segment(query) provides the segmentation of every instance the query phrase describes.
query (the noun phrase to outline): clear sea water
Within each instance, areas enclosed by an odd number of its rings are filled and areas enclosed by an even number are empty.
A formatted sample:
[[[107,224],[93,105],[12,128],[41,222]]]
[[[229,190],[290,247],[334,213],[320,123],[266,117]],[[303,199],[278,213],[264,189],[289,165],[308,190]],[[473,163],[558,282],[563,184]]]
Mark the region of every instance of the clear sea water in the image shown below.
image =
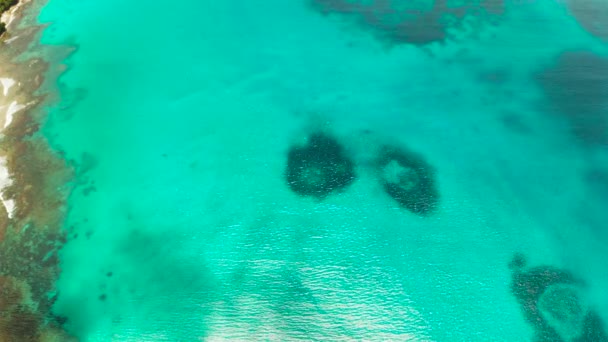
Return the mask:
[[[572,131],[572,124],[585,124],[556,115],[535,74],[555,64],[564,51],[580,50],[606,56],[608,46],[581,28],[562,4],[551,1],[508,2],[506,14],[495,25],[483,24],[444,43],[422,46],[389,43],[343,15],[323,16],[303,0],[236,1],[186,0],[180,1],[50,0],[40,15],[40,22],[51,23],[41,40],[46,44],[76,46],[57,85],[63,100],[49,109],[45,133],[54,147],[77,167],[66,226],[70,239],[63,249],[55,314],[67,317],[67,329],[83,341],[313,340],[472,341],[531,341],[534,334],[510,288],[511,270],[507,267],[516,252],[525,254],[531,266],[549,265],[568,270],[586,281],[585,296],[604,319],[608,321],[608,179],[601,177],[608,159],[606,145],[582,142]],[[319,129],[332,133],[356,163],[357,180],[349,187],[322,200],[297,196],[285,183],[288,148]],[[383,191],[369,165],[370,153],[386,142],[418,152],[435,170],[440,199],[436,212],[424,218],[403,209]]]

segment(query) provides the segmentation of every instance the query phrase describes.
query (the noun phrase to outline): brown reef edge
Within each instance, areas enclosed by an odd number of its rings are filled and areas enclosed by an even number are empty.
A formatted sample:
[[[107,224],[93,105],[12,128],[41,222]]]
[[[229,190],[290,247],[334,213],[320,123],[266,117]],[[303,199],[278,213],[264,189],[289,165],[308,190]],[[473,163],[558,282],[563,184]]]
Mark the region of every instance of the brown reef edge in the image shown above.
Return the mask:
[[[0,155],[3,159],[9,180],[1,192],[4,206],[0,206],[0,342],[69,341],[75,340],[62,329],[64,319],[53,315],[51,309],[55,297],[54,286],[59,274],[59,263],[58,252],[65,240],[65,234],[62,229],[66,201],[69,191],[70,169],[64,161],[51,150],[47,141],[39,130],[46,115],[43,104],[56,101],[51,92],[44,90],[46,84],[52,84],[61,72],[60,68],[53,70],[51,64],[36,56],[48,55],[58,58],[65,57],[68,51],[55,51],[38,43],[43,27],[36,22],[36,15],[44,3],[37,0],[0,0],[0,9],[3,13],[0,29],[0,76],[11,82],[9,86],[2,84],[4,95],[0,101],[0,109],[6,113],[0,120],[4,122],[4,128],[0,133]],[[10,210],[4,201],[12,201]],[[34,57],[23,58],[25,52]],[[10,109],[19,103],[18,110]]]

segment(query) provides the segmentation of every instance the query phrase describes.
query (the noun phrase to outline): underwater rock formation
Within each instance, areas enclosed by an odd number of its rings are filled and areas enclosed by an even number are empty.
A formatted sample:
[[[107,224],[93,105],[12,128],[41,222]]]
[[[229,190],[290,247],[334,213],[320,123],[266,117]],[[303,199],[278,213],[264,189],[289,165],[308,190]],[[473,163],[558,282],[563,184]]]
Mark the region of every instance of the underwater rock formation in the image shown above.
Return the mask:
[[[302,196],[309,196],[321,199],[326,197],[333,192],[342,190],[351,184],[356,178],[354,163],[347,157],[343,148],[335,139],[322,133],[316,133],[309,136],[307,144],[303,146],[295,146],[291,147],[288,153],[288,158],[286,172],[286,177],[287,183],[291,190]]]
[[[568,272],[551,266],[542,266],[530,268],[525,271],[526,262],[522,254],[516,254],[509,266],[513,272],[511,290],[521,306],[526,319],[534,328],[536,335],[535,341],[568,342],[608,342],[608,336],[598,315],[587,307],[581,299],[580,292],[585,284]]]
[[[313,7],[318,11],[324,14],[330,14],[334,13],[349,17],[353,19],[364,28],[369,29],[377,36],[394,44],[406,43],[418,45],[424,45],[445,40],[451,27],[460,24],[467,15],[492,18],[500,16],[504,11],[504,0],[468,0],[455,2],[446,0],[425,0],[421,1],[387,0],[310,0]]]
[[[603,144],[608,142],[608,58],[604,58],[589,52],[567,52],[562,54],[555,65],[543,71],[538,75],[538,79],[547,99],[558,114],[567,120],[572,128],[572,132],[585,143],[594,143]]]
[[[381,183],[385,191],[403,207],[408,210],[416,214],[424,216],[432,213],[436,206],[439,198],[439,194],[435,182],[434,170],[420,155],[407,151],[393,147],[385,146],[381,150],[378,162],[378,171]]]

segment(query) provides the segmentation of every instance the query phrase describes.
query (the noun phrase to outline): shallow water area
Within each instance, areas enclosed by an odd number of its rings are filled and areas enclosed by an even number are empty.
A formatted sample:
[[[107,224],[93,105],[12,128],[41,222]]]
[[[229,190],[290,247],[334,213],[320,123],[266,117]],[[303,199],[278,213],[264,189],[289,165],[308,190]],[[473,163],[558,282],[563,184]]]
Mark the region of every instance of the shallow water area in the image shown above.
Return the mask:
[[[67,318],[65,326],[83,341],[189,341],[218,339],[476,341],[528,341],[535,335],[510,287],[512,273],[508,266],[515,253],[524,253],[532,264],[564,268],[586,280],[588,301],[605,321],[608,317],[608,299],[602,290],[608,285],[604,256],[608,251],[608,236],[602,228],[608,196],[590,195],[584,175],[607,159],[605,148],[580,144],[564,119],[550,113],[541,87],[533,81],[535,74],[552,65],[563,51],[575,48],[606,54],[606,46],[582,29],[561,5],[544,2],[509,5],[499,24],[482,25],[473,36],[462,27],[448,41],[423,47],[405,44],[388,45],[374,34],[337,17],[322,15],[306,1],[250,3],[231,1],[189,1],[173,7],[161,2],[87,1],[50,0],[39,20],[50,23],[42,43],[76,47],[59,82],[63,101],[52,108],[43,132],[76,170],[66,226],[69,238],[61,253],[61,269],[55,313]],[[345,155],[354,162],[357,178],[348,186],[321,199],[294,194],[284,179],[289,149],[317,131],[327,132],[343,146]],[[383,190],[374,163],[381,146],[395,146],[420,154],[435,171],[433,177],[439,196],[432,214],[421,216],[403,209]],[[105,18],[106,26],[91,18]]]

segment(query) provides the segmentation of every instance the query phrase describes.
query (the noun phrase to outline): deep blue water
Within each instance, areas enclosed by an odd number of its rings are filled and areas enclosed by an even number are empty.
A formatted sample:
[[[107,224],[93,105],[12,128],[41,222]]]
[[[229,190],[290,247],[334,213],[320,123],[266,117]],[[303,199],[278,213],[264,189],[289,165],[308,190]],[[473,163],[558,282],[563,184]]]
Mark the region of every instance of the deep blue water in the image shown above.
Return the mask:
[[[416,27],[417,36],[409,36],[411,16],[398,17],[336,0],[318,0],[317,6],[305,0],[233,1],[184,0],[178,3],[105,0],[49,0],[39,20],[52,23],[43,35],[43,43],[76,47],[57,86],[64,100],[50,108],[45,133],[54,147],[77,166],[66,226],[70,239],[63,249],[55,314],[67,317],[66,327],[83,341],[311,340],[530,341],[541,331],[527,319],[512,285],[513,269],[508,266],[519,252],[531,267],[554,267],[584,281],[585,286],[566,285],[566,295],[549,286],[537,303],[543,319],[565,341],[583,334],[583,313],[593,312],[608,321],[608,233],[607,100],[607,45],[579,24],[564,4],[547,1],[506,3],[505,8],[468,16],[439,41],[431,18]],[[306,147],[316,132],[335,142],[347,164],[335,163],[337,153],[314,147],[304,165],[335,158],[306,174],[318,182],[326,167],[338,173],[320,186],[324,195],[303,196],[287,183],[290,150]],[[414,209],[390,197],[386,185],[420,184],[421,178],[430,180],[423,192],[405,192]],[[381,162],[386,145],[417,163],[410,165]],[[335,181],[351,164],[353,176],[344,182]],[[392,0],[392,9],[410,5],[404,1]],[[428,213],[415,209],[428,204]],[[558,322],[559,311],[568,317]],[[428,11],[430,4],[417,4]]]

